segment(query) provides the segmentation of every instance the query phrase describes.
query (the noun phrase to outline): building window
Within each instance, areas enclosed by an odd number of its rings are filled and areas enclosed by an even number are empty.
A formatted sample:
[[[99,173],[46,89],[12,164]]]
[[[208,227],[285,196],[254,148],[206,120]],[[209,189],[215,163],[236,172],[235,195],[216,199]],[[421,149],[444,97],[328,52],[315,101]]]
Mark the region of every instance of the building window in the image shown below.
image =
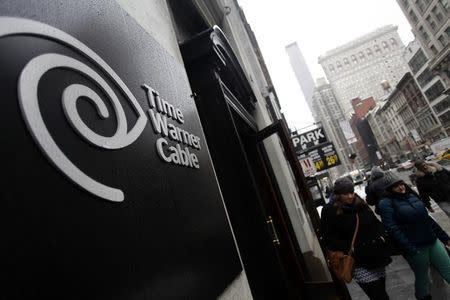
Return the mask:
[[[345,59],[342,61],[344,61],[344,65],[349,65],[349,62],[347,58],[343,58]]]
[[[430,102],[434,101],[434,100],[440,96],[445,89],[441,81],[437,81],[436,83],[432,85],[429,89],[425,91],[425,94],[429,101]]]
[[[363,52],[359,52],[359,58],[362,60],[366,59],[365,58],[365,56]]]
[[[433,75],[431,71],[430,71],[428,67],[426,68],[425,68],[423,72],[417,77],[417,80],[419,84],[422,88],[432,80],[434,76]]]
[[[450,96],[447,97],[438,103],[434,106],[433,105],[433,110],[438,114],[444,111],[450,107]]]
[[[439,116],[439,118],[443,126],[446,127],[450,125],[450,110],[443,114],[444,115]]]
[[[366,53],[368,56],[372,56],[373,54],[372,50],[369,48],[367,48],[366,51]]]
[[[444,11],[448,11],[449,9],[449,1],[447,0],[439,0],[440,5],[443,7]]]
[[[431,45],[430,48],[433,54],[433,55],[437,55],[438,53],[438,52],[435,46],[433,45]]]
[[[331,72],[334,72],[335,70],[334,66],[330,64],[329,67],[328,67]]]
[[[420,26],[418,29],[419,32],[422,37],[423,38],[425,42],[429,41],[429,36],[428,34],[423,27],[424,26]]]
[[[395,38],[390,38],[390,42],[393,47],[397,46],[398,44]]]
[[[444,35],[440,35],[438,39],[442,47],[445,47],[447,43],[446,39],[445,39]]]
[[[422,14],[423,14],[425,10],[425,6],[422,0],[415,0],[415,4],[418,9],[419,9]]]
[[[413,74],[415,74],[424,66],[427,61],[427,59],[422,49],[419,49],[419,50],[411,59],[408,63],[409,66]]]
[[[389,49],[389,47],[387,43],[388,42],[383,41],[382,43],[383,49]]]
[[[336,63],[337,69],[341,69],[342,67],[341,63],[338,61]]]
[[[450,26],[448,26],[445,30],[445,32],[447,36],[448,39],[450,39]]]
[[[444,19],[444,17],[442,13],[437,7],[436,5],[431,11],[432,14],[439,23],[442,23]]]
[[[355,55],[352,55],[351,58],[353,63],[357,63],[357,59]]]
[[[417,24],[418,20],[418,18],[414,12],[415,11],[411,10],[408,12],[409,18],[412,22],[413,24]]]
[[[434,31],[436,30],[437,26],[433,19],[432,19],[430,15],[426,18],[426,20],[431,30]]]
[[[374,47],[375,53],[381,53],[381,50],[378,45],[375,45]]]

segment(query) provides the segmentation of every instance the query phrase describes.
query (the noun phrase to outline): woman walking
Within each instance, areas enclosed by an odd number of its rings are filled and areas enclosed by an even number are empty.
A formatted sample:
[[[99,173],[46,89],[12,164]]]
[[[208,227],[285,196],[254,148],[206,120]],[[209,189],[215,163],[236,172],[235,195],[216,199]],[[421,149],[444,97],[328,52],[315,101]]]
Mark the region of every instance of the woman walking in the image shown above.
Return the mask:
[[[353,182],[347,178],[340,178],[336,180],[333,189],[333,200],[323,207],[321,219],[321,227],[322,237],[328,250],[333,251],[341,251],[347,254],[350,250],[356,227],[358,226],[352,254],[355,260],[355,268],[353,274],[353,278],[367,295],[371,299],[382,300],[389,299],[385,287],[385,266],[392,261],[385,246],[383,236],[384,231],[381,222],[377,219],[372,211],[365,202],[354,191]]]
[[[400,179],[390,173],[385,173],[385,186],[386,194],[380,201],[379,208],[383,223],[390,237],[400,249],[405,259],[407,260],[413,271],[415,276],[415,294],[417,299],[431,299],[429,288],[430,284],[429,273],[430,263],[449,284],[450,280],[450,259],[442,243],[446,245],[450,245],[450,238],[434,220],[429,216],[426,208],[416,193]]]

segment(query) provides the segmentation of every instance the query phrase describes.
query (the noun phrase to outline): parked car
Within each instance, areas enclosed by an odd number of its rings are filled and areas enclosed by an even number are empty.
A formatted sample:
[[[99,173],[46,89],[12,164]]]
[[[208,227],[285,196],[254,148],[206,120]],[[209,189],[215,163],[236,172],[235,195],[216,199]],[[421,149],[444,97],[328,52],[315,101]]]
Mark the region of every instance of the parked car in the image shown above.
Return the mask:
[[[448,149],[442,152],[437,155],[437,160],[450,160],[450,149]]]
[[[397,168],[397,171],[403,171],[411,169],[414,167],[414,162],[411,160],[409,159],[405,161],[400,163]]]

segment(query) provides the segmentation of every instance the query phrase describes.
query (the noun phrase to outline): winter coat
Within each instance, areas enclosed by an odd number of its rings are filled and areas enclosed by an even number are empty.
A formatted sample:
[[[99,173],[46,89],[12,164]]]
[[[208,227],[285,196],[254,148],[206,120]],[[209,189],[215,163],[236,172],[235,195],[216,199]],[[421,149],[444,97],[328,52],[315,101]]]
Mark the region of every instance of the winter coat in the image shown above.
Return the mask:
[[[418,189],[420,195],[422,199],[426,204],[427,207],[430,207],[430,197],[437,202],[450,201],[450,172],[448,171],[438,164],[434,163],[427,163],[430,168],[432,172],[430,173],[425,173],[419,170],[416,171],[416,185]]]
[[[417,253],[417,248],[433,244],[438,237],[442,242],[447,243],[450,239],[449,237],[442,229],[429,215],[423,203],[415,194],[411,193],[400,194],[396,193],[390,193],[388,197],[381,199],[379,204],[379,208],[383,223],[390,238],[397,244],[404,254],[413,255]]]
[[[337,203],[329,203],[324,206],[321,215],[321,230],[322,238],[328,250],[336,251],[349,252],[356,224],[356,214],[358,211],[359,221],[359,227],[354,247],[355,266],[371,269],[385,266],[391,262],[388,251],[383,242],[383,238],[384,230],[381,222],[377,219],[372,211],[362,199],[363,205],[357,208],[353,205],[349,206],[342,206],[342,212],[338,214],[338,207]]]
[[[385,189],[385,184],[383,179],[384,175],[384,172],[380,169],[382,168],[373,168],[371,172],[371,178],[369,184],[367,185],[365,190],[366,194],[366,200],[368,204],[376,207],[376,211],[378,214],[377,208],[379,200],[380,200],[384,193]]]

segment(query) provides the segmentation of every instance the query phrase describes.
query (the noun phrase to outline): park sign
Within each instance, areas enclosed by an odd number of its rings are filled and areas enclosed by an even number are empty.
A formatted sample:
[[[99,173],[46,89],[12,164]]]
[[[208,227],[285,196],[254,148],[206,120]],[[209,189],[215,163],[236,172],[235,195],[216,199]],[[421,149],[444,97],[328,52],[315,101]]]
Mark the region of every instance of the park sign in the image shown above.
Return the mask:
[[[291,135],[291,136],[295,151],[298,153],[299,152],[305,151],[309,149],[324,143],[328,141],[327,137],[326,137],[324,129],[321,127],[315,129],[299,134],[300,133],[295,133]]]

